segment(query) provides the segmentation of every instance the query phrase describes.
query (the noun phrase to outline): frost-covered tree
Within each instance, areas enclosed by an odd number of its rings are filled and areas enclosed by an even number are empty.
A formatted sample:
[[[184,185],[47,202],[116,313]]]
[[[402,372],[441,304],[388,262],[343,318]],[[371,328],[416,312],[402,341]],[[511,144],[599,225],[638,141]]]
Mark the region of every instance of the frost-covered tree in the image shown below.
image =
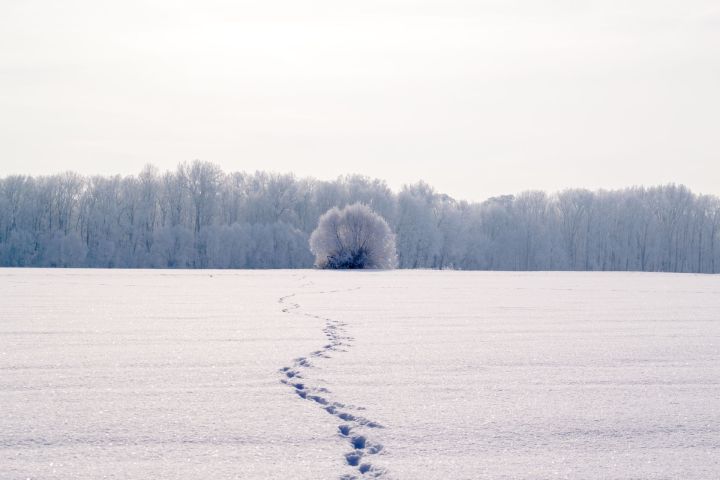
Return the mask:
[[[569,190],[555,194],[528,192],[491,198],[479,204],[457,201],[422,182],[407,186],[396,194],[382,181],[353,174],[326,181],[267,172],[224,172],[216,165],[195,161],[163,173],[149,165],[138,175],[85,177],[71,173],[34,177],[13,175],[0,179],[0,266],[21,266],[227,268],[302,268],[311,266],[314,259],[307,242],[323,211],[362,202],[383,217],[396,237],[399,268],[450,268],[472,270],[628,270],[720,273],[720,198],[710,195],[697,195],[681,185],[638,187],[607,191]]]
[[[317,228],[310,237],[310,248],[315,256],[315,265],[320,268],[349,269],[378,268],[385,269],[394,268],[397,264],[397,256],[395,242],[395,237],[386,221],[366,205],[360,203],[356,203],[341,209],[334,207],[320,217]]]

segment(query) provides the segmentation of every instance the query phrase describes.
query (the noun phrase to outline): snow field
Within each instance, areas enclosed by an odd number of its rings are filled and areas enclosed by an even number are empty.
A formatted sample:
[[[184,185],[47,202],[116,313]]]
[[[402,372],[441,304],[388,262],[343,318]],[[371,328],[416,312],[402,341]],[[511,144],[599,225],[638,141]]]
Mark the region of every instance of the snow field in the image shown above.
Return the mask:
[[[0,478],[217,478],[350,479],[673,478],[698,479],[717,478],[720,467],[720,281],[714,276],[666,274],[434,272],[17,270],[0,270]]]

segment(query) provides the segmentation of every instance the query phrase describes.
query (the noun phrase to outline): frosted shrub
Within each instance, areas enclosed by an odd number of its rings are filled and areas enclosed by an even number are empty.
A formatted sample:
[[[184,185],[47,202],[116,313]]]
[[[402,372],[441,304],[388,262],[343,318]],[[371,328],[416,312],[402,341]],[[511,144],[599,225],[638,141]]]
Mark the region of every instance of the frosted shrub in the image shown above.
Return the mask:
[[[342,209],[334,207],[321,216],[317,227],[310,237],[310,248],[315,257],[315,265],[320,268],[339,269],[363,269],[367,268],[386,269],[396,268],[397,262],[395,237],[385,220],[366,205],[357,202]]]

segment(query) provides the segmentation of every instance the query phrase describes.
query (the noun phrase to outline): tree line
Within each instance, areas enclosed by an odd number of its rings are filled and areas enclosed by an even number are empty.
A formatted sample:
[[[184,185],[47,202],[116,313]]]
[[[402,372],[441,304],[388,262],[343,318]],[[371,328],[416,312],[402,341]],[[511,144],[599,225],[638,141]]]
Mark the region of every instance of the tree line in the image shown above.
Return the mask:
[[[136,176],[86,176],[70,173],[38,177],[15,175],[0,179],[0,266],[168,268],[308,268],[314,263],[307,241],[324,211],[360,202],[382,215],[396,235],[399,268],[465,269],[470,270],[607,270],[717,273],[720,269],[720,201],[716,196],[695,194],[683,186],[675,185],[592,191],[576,189],[550,194],[538,190],[496,197],[477,203],[458,201],[422,182],[405,186],[396,194],[383,181],[353,174],[330,181],[296,177],[292,174],[225,172],[212,163],[198,161],[180,164],[175,171],[161,172],[149,165]]]

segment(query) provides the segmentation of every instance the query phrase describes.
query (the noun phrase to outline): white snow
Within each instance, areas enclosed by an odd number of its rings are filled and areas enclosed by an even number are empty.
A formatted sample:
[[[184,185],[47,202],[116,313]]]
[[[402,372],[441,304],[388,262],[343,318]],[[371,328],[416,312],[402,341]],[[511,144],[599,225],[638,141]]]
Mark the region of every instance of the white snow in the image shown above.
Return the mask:
[[[610,273],[515,273],[408,271],[169,271],[0,269],[0,478],[307,479],[367,478],[408,479],[669,478],[708,479],[720,476],[720,277],[699,275]]]

